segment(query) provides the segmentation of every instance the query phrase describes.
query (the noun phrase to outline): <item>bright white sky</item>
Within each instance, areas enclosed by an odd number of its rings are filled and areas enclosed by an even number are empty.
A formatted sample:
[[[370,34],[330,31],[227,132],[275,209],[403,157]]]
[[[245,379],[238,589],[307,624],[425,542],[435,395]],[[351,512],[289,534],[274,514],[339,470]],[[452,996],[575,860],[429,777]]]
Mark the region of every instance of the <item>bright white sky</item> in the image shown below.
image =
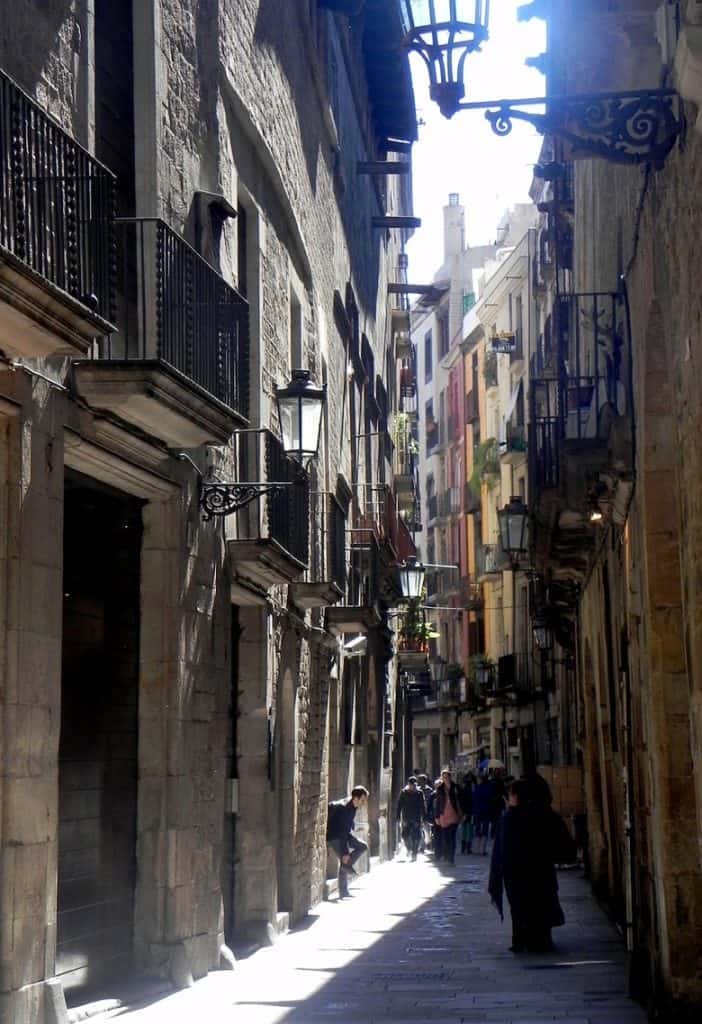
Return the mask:
[[[482,111],[462,111],[447,121],[429,97],[427,71],[419,55],[411,55],[418,118],[427,122],[419,127],[419,140],[413,150],[414,213],[423,223],[408,244],[410,282],[429,282],[442,263],[443,237],[443,206],[447,204],[449,192],[458,192],[466,211],[466,240],[469,245],[489,244],[494,241],[497,225],[503,213],[517,202],[527,202],[533,164],[537,162],[541,138],[529,124],[516,122],[510,136],[503,138],[495,136]],[[543,75],[523,64],[526,57],[539,55],[546,47],[545,23],[538,19],[518,23],[516,9],[526,0],[493,0],[491,6],[490,39],[484,44],[482,53],[470,55],[465,62],[466,101],[543,96],[545,86]]]

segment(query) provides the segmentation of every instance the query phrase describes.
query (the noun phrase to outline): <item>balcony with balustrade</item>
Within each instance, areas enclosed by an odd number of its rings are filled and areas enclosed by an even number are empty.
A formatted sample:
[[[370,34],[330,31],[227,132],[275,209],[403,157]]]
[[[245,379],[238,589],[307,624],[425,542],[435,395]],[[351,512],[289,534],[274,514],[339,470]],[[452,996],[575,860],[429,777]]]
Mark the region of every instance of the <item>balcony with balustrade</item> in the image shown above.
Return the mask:
[[[114,324],[114,257],[115,179],[112,173],[88,153],[4,72],[0,71],[0,349],[10,358],[33,359],[56,355],[83,356],[89,351],[95,337],[109,334]]]
[[[175,447],[194,447],[208,442],[225,443],[235,429],[247,423],[249,362],[248,302],[182,238],[159,219],[125,219],[117,222],[118,252],[117,332],[95,344],[92,359],[75,363],[75,388],[86,402]]]
[[[582,579],[589,566],[596,542],[591,519],[624,522],[633,486],[632,440],[626,364],[630,356],[630,340],[624,295],[617,293],[588,293],[558,295],[554,312],[557,358],[550,363],[552,373],[533,376],[530,387],[530,420],[529,439],[530,507],[534,512],[536,555],[539,565],[547,565],[561,578]]]
[[[309,567],[310,500],[308,476],[285,453],[281,442],[269,430],[251,430],[238,433],[235,439],[239,482],[249,481],[272,484],[270,490],[261,494],[230,518],[234,525],[234,536],[227,541],[228,557],[233,580],[232,599],[239,604],[261,604],[266,602],[266,592],[271,586],[302,581]]]
[[[381,619],[379,607],[380,596],[379,591],[379,557],[378,544],[371,532],[364,530],[352,530],[347,536],[350,542],[348,549],[348,570],[346,590],[342,600],[333,607],[327,607],[325,614],[325,624],[327,629],[336,635],[365,634],[380,625]]]
[[[302,581],[291,583],[291,595],[296,605],[302,608],[328,607],[341,601],[346,593],[347,573],[346,557],[347,521],[343,507],[334,495],[324,492],[315,492],[310,495],[310,527],[312,539],[309,555],[309,564]]]

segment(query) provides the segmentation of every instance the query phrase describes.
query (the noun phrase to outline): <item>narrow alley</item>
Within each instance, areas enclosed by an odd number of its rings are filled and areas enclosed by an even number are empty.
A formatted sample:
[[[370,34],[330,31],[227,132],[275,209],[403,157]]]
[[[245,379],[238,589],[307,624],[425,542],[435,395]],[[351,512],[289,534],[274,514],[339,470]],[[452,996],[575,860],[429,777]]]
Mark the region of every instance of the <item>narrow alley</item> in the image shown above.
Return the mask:
[[[303,925],[270,946],[238,962],[235,972],[212,973],[192,988],[118,1015],[125,1024],[168,1024],[238,1022],[265,1024],[323,1021],[395,1024],[408,1021],[430,1021],[434,1024],[535,1024],[549,1020],[569,1024],[635,1024],[647,1020],[643,1010],[626,996],[627,962],[621,939],[593,901],[590,888],[579,870],[560,872],[559,881],[567,924],[556,932],[557,953],[515,956],[509,952],[510,930],[508,919],[502,924],[486,893],[487,857],[462,857],[454,868],[436,866],[422,855],[415,864],[399,859],[378,866],[355,883],[353,898],[339,903],[335,898],[314,909]]]

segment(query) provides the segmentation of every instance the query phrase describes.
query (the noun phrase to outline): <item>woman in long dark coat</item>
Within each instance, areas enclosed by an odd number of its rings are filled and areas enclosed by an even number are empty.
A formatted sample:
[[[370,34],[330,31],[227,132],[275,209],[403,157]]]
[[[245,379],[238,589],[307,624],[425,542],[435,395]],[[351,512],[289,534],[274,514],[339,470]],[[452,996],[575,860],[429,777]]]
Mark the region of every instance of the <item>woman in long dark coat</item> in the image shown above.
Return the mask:
[[[511,948],[513,952],[544,952],[553,949],[551,929],[564,924],[565,920],[558,896],[558,887],[555,864],[575,859],[575,846],[562,819],[550,808],[550,793],[524,779],[510,784],[508,806],[498,824],[492,856],[489,887],[490,894],[502,917],[503,888],[509,902],[512,920],[513,939]]]

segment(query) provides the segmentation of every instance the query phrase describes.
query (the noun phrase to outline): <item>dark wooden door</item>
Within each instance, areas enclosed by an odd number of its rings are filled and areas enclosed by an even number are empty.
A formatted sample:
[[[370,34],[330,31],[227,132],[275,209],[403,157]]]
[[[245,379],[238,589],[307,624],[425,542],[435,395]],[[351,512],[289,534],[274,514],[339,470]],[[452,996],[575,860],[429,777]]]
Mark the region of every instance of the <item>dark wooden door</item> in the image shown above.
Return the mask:
[[[141,533],[141,505],[133,499],[104,491],[86,480],[71,476],[66,479],[64,535],[64,595],[61,728],[59,751],[59,818],[57,974],[62,975],[65,990],[99,988],[109,977],[127,974],[131,965],[135,871],[139,649],[139,588]]]

